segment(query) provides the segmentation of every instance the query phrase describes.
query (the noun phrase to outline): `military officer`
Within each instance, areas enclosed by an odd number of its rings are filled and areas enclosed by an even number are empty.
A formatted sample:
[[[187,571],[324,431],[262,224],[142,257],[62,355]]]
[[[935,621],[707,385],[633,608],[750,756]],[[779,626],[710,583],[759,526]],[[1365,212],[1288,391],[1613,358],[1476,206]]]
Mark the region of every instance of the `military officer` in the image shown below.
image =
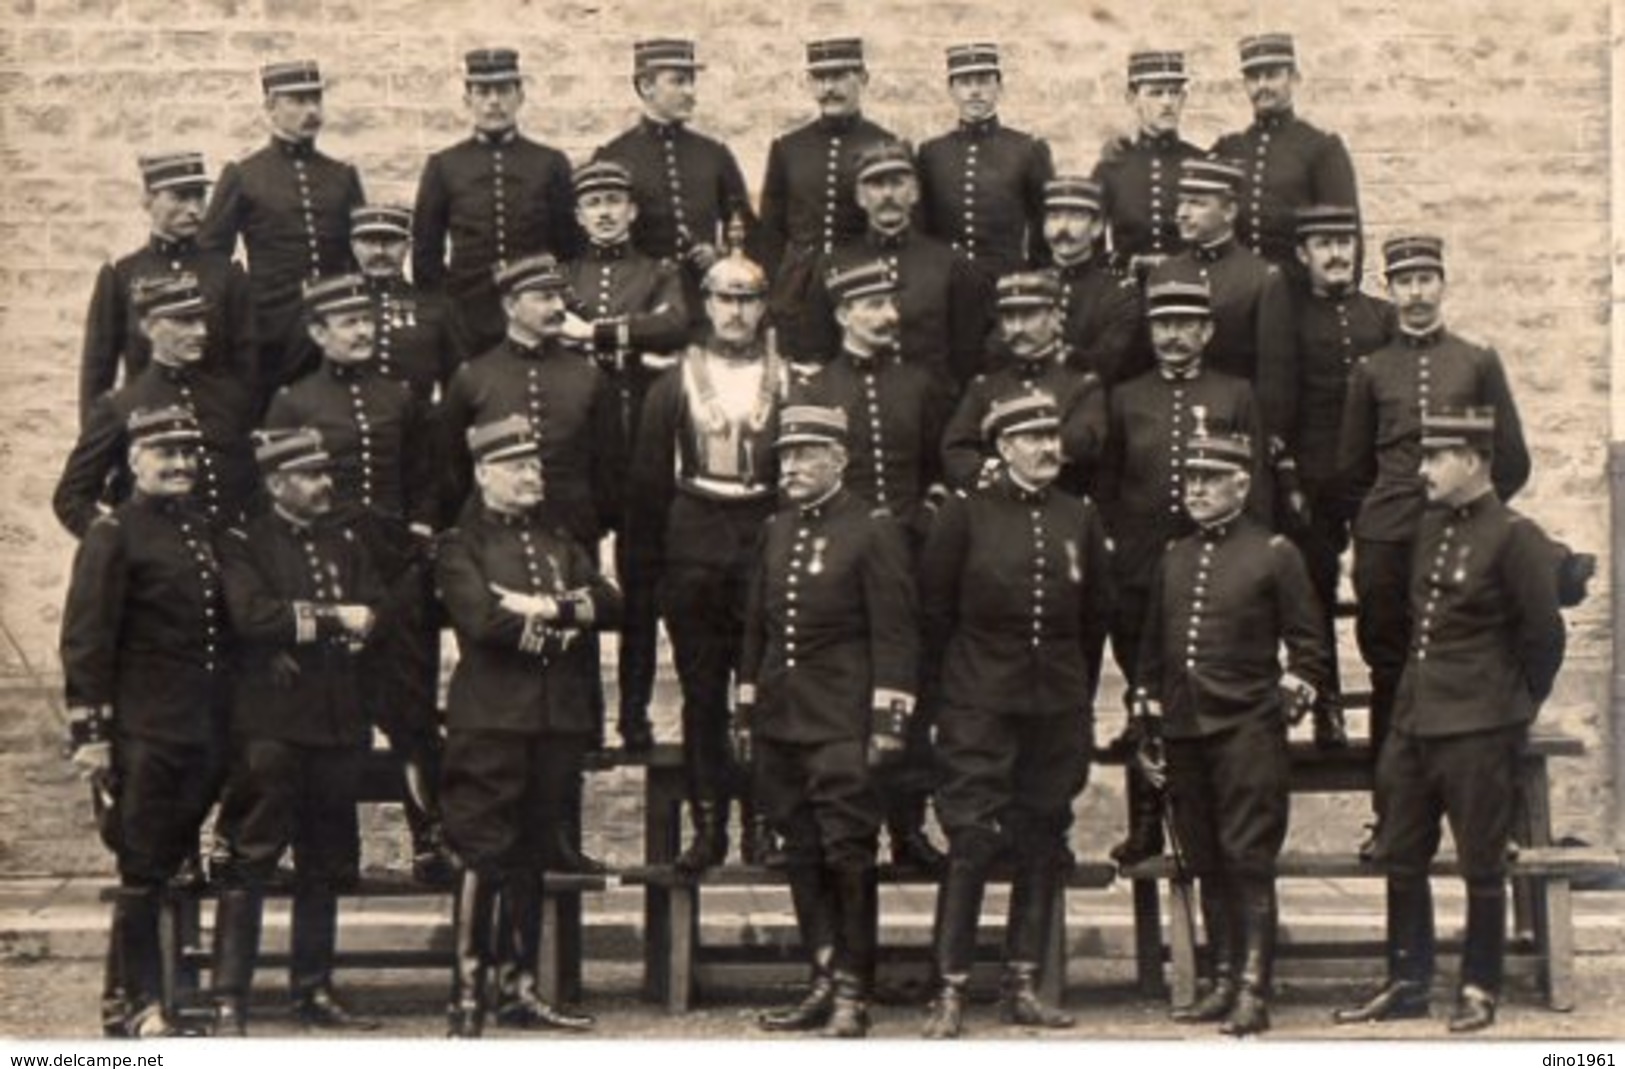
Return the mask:
[[[190,410],[172,405],[131,411],[124,434],[135,490],[128,500],[90,522],[74,560],[61,631],[61,655],[73,761],[91,776],[93,786],[116,802],[103,838],[115,852],[120,886],[114,901],[102,1011],[105,1034],[143,1038],[175,1034],[164,1007],[159,932],[160,901],[166,884],[197,849],[199,829],[212,801],[230,675],[219,570],[207,522],[191,501],[203,435]]]
[[[836,37],[807,43],[807,81],[820,113],[817,119],[775,139],[770,146],[760,195],[761,217],[750,252],[772,278],[771,315],[781,348],[794,359],[815,359],[818,338],[805,336],[815,327],[803,306],[822,269],[821,260],[840,243],[863,234],[868,223],[855,198],[857,156],[866,148],[893,135],[862,115],[862,98],[869,78],[861,39]]]
[[[614,387],[596,365],[566,350],[563,343],[570,291],[564,274],[553,255],[540,254],[510,263],[495,275],[508,325],[506,339],[464,365],[454,375],[442,401],[443,434],[449,447],[453,505],[462,505],[472,466],[465,439],[468,428],[514,413],[527,415],[538,434],[548,493],[543,507],[590,552],[604,532],[618,524],[622,470],[625,459]]]
[[[207,343],[207,304],[197,276],[183,273],[139,279],[132,288],[132,308],[151,347],[151,363],[123,386],[98,397],[60,476],[52,501],[56,517],[69,532],[80,538],[98,515],[130,494],[130,474],[124,467],[128,443],[128,418],[139,408],[184,407],[199,424],[202,436],[197,463],[194,503],[211,527],[219,529],[234,523],[255,498],[257,485],[249,436],[260,408],[254,387],[227,368],[211,366],[204,360]]]
[[[1281,270],[1236,242],[1234,228],[1242,171],[1225,160],[1192,159],[1181,164],[1177,220],[1187,250],[1179,256],[1210,286],[1212,333],[1203,360],[1216,371],[1242,378],[1253,385],[1265,431],[1272,441],[1268,463],[1286,467],[1291,458],[1283,446],[1294,425],[1296,366],[1290,286]]]
[[[844,487],[897,521],[906,535],[913,558],[924,541],[932,514],[949,493],[942,481],[940,441],[952,404],[946,383],[921,365],[899,359],[896,349],[899,325],[897,276],[878,258],[830,273],[824,287],[837,302],[835,313],[842,330],[842,352],[804,385],[791,391],[797,403],[840,409],[848,420]],[[929,736],[930,711],[922,708],[911,720],[906,752],[881,782],[892,863],[937,871],[946,859],[931,842],[922,825],[933,780]]]
[[[500,287],[493,284],[493,272],[526,257],[545,252],[560,260],[573,256],[581,244],[575,221],[570,162],[562,152],[521,135],[516,118],[526,98],[516,50],[505,48],[479,48],[465,53],[464,102],[475,129],[471,137],[430,155],[420,178],[415,202],[412,262],[414,281],[428,291],[443,294],[455,308],[469,353],[480,354],[502,342],[505,329]]]
[[[1062,285],[1053,273],[1025,271],[1007,275],[998,280],[996,292],[1001,341],[1012,357],[1001,366],[972,378],[944,432],[942,448],[945,474],[951,488],[967,492],[989,481],[1002,461],[981,426],[996,399],[1019,390],[1042,390],[1055,400],[1061,413],[1062,466],[1061,486],[1080,495],[1091,483],[1105,442],[1106,396],[1098,375],[1074,369],[1063,334]]]
[[[98,274],[87,315],[79,378],[81,425],[88,421],[96,399],[123,379],[126,383],[150,363],[151,342],[142,334],[132,300],[133,282],[146,277],[187,273],[196,276],[206,299],[208,324],[205,364],[229,370],[248,384],[258,384],[252,305],[245,273],[225,254],[201,251],[196,241],[204,210],[208,186],[203,155],[194,151],[143,155],[139,160],[144,190],[142,202],[150,220],[150,237],[143,247],[103,267]]]
[[[1444,326],[1443,305],[1446,289],[1442,239],[1428,235],[1398,235],[1383,244],[1388,290],[1398,309],[1398,337],[1358,361],[1350,379],[1339,444],[1339,467],[1346,484],[1361,503],[1352,528],[1355,542],[1353,577],[1357,603],[1356,636],[1371,677],[1371,742],[1377,753],[1391,723],[1396,689],[1410,649],[1413,620],[1409,611],[1413,542],[1425,505],[1425,486],[1419,474],[1421,416],[1430,409],[1492,406],[1497,413],[1490,471],[1498,498],[1508,502],[1529,479],[1530,459],[1505,371],[1497,352],[1462,339]]]
[[[594,1020],[548,1004],[537,992],[543,871],[574,863],[558,853],[568,843],[549,829],[579,819],[574,811],[584,755],[594,745],[597,650],[582,635],[617,624],[621,605],[619,590],[596,570],[592,557],[573,534],[548,521],[539,508],[546,494],[543,445],[528,417],[516,413],[476,425],[467,433],[480,498],[442,539],[436,565],[439,590],[458,637],[461,656],[451,680],[447,709],[448,733],[444,786],[448,838],[464,867],[455,904],[455,959],[449,1021],[451,1036],[478,1036],[493,1005],[497,1022],[521,1028],[588,1030]],[[504,972],[492,990],[489,969],[504,961]]]
[[[1183,160],[1200,156],[1201,148],[1179,137],[1179,126],[1188,95],[1188,72],[1183,51],[1137,51],[1128,57],[1126,99],[1135,116],[1136,129],[1132,137],[1110,144],[1092,175],[1100,183],[1110,251],[1114,265],[1120,272],[1138,277],[1155,262],[1184,248],[1176,220],[1178,171]]]
[[[1140,339],[1143,321],[1139,288],[1134,280],[1109,270],[1101,240],[1105,225],[1103,210],[1104,189],[1097,181],[1067,174],[1045,182],[1042,232],[1052,267],[1060,282],[1064,340],[1069,352],[1069,365],[1079,371],[1096,375],[1107,389],[1148,369]]]
[[[1196,528],[1167,547],[1153,580],[1136,684],[1149,747],[1163,743],[1172,820],[1188,871],[1200,881],[1201,905],[1213,972],[1213,984],[1201,1000],[1172,1014],[1180,1022],[1224,1021],[1221,1032],[1241,1036],[1266,1031],[1277,927],[1275,863],[1286,836],[1289,804],[1287,724],[1303,717],[1332,678],[1319,607],[1302,560],[1293,545],[1246,514],[1254,442],[1247,435],[1211,434],[1199,427],[1184,451],[1184,505]],[[1281,645],[1288,651],[1285,674],[1277,657]]]
[[[919,152],[919,182],[925,232],[947,242],[981,268],[990,280],[1033,262],[1042,246],[1041,218],[1044,207],[1044,185],[1055,169],[1047,141],[1002,125],[997,113],[1003,86],[999,47],[995,43],[981,42],[951,46],[946,50],[947,86],[959,116],[956,129],[922,143]]]
[[[359,271],[374,302],[374,349],[372,366],[380,377],[406,383],[426,413],[448,385],[451,376],[469,355],[454,324],[450,306],[442,296],[427,292],[405,279],[405,265],[411,242],[412,211],[404,206],[389,204],[359,206],[351,212],[352,246]]]
[[[1203,353],[1214,332],[1209,285],[1187,265],[1166,262],[1151,271],[1146,296],[1146,312],[1157,368],[1119,386],[1110,396],[1108,425],[1097,487],[1103,516],[1113,541],[1117,602],[1110,633],[1115,658],[1131,689],[1139,683],[1141,640],[1156,563],[1169,540],[1190,532],[1190,518],[1184,506],[1185,455],[1200,414],[1211,428],[1259,436],[1258,421],[1251,388],[1245,381],[1208,368]],[[1163,844],[1160,797],[1143,778],[1132,774],[1129,783],[1129,836],[1111,852],[1123,866],[1160,854]],[[1256,448],[1252,498],[1254,510],[1263,510],[1257,459],[1262,450]],[[1132,729],[1118,743],[1133,743]]]
[[[940,667],[943,705],[938,717],[937,741],[942,774],[937,806],[950,843],[950,864],[939,889],[933,952],[940,985],[923,1033],[930,1039],[960,1035],[986,878],[993,861],[1008,849],[1014,871],[1007,929],[1002,1015],[1007,1023],[1046,1028],[1071,1028],[1074,1018],[1040,1002],[1035,987],[1059,884],[1064,877],[1073,800],[1086,784],[1093,742],[1092,701],[1112,586],[1103,527],[1094,507],[1055,486],[1061,467],[1061,414],[1053,398],[1041,391],[1022,391],[997,398],[982,422],[985,434],[1003,459],[1002,472],[985,492],[946,503],[926,545],[919,577],[929,663]]]
[[[634,42],[633,84],[645,112],[638,124],[598,149],[593,158],[617,162],[629,171],[637,214],[632,224],[632,242],[643,254],[680,265],[687,310],[694,328],[702,324],[700,280],[729,245],[737,245],[755,224],[742,170],[729,146],[688,127],[695,107],[698,74],[705,66],[697,61],[695,42],[686,39],[654,38]],[[741,234],[728,238],[731,227]]]
[[[565,344],[587,351],[612,383],[617,405],[617,421],[623,455],[631,456],[644,397],[654,377],[677,362],[674,353],[687,342],[691,323],[681,268],[668,259],[653,259],[635,246],[629,237],[640,215],[632,173],[620,163],[605,158],[579,167],[574,176],[577,216],[590,240],[585,255],[563,267],[572,298],[560,331]],[[635,573],[638,562],[623,533],[616,537],[617,572],[626,598],[619,657],[619,733],[629,750],[646,750],[654,743],[648,712],[655,676],[658,617],[652,579]]]
[[[823,275],[878,258],[900,280],[897,305],[901,317],[897,346],[902,360],[927,367],[958,387],[981,368],[991,326],[991,287],[985,274],[963,253],[936,238],[919,233],[912,222],[920,194],[913,157],[906,143],[886,138],[862,150],[857,157],[855,198],[869,224],[861,238],[844,242],[821,261]],[[809,350],[795,355],[824,363],[840,349],[840,332],[833,310],[834,302],[819,277],[811,286],[805,308]]]
[[[409,384],[383,374],[378,324],[384,313],[377,292],[362,275],[344,275],[306,285],[305,296],[309,334],[322,359],[321,368],[281,390],[272,399],[264,424],[271,429],[311,428],[320,433],[332,467],[334,517],[360,538],[388,598],[386,614],[362,661],[363,671],[377,681],[364,692],[367,711],[401,760],[405,779],[404,806],[413,849],[413,869],[418,878],[430,883],[448,883],[452,870],[441,839],[437,789],[441,749],[436,707],[439,667],[438,630],[431,615],[428,558],[436,511],[428,417]],[[391,363],[398,362],[391,330]]]
[[[658,378],[646,398],[632,470],[633,504],[628,523],[644,574],[657,576],[660,608],[671,643],[682,696],[682,747],[694,838],[676,864],[692,873],[723,862],[728,853],[727,816],[730,798],[741,798],[741,810],[749,810],[746,786],[728,751],[730,676],[737,671],[749,577],[761,525],[773,512],[776,469],[771,446],[790,378],[787,366],[763,335],[767,292],[765,276],[756,264],[737,253],[717,262],[705,278],[708,333],[684,351],[678,364]],[[746,861],[760,859],[763,827],[750,811],[741,813]]]
[[[1220,137],[1213,146],[1213,155],[1241,162],[1245,176],[1236,226],[1237,242],[1285,270],[1296,271],[1295,210],[1315,204],[1343,204],[1358,208],[1356,178],[1349,152],[1337,134],[1325,132],[1296,117],[1293,97],[1301,78],[1293,38],[1286,33],[1263,33],[1242,38],[1238,46],[1243,84],[1253,107],[1254,120],[1246,129]]]
[[[1349,525],[1358,506],[1339,483],[1337,465],[1338,433],[1351,374],[1358,359],[1390,342],[1398,328],[1392,303],[1361,291],[1355,270],[1360,242],[1358,217],[1351,206],[1315,205],[1298,211],[1298,253],[1308,284],[1295,288],[1297,387],[1294,430],[1286,448],[1295,459],[1307,509],[1306,523],[1289,525],[1287,531],[1303,556],[1323,611],[1328,635],[1332,633],[1340,573],[1339,558],[1349,543]],[[1320,744],[1339,745],[1347,740],[1336,690],[1326,693],[1315,711],[1315,739]],[[1335,671],[1337,664],[1335,641],[1329,641]]]
[[[825,1036],[854,1039],[866,1035],[875,961],[878,897],[875,857],[880,811],[874,787],[879,768],[901,754],[914,699],[918,665],[918,620],[910,555],[897,524],[842,487],[848,419],[841,409],[794,405],[785,407],[776,441],[785,506],[768,522],[750,588],[733,731],[753,757],[756,794],[783,840],[802,940],[813,961],[813,988],[800,1004],[760,1016],[761,1026],[770,1031],[824,1028]]]
[[[240,808],[234,834],[235,863],[221,896],[216,927],[216,1034],[245,1036],[247,998],[258,951],[263,891],[283,853],[292,847],[295,871],[290,958],[290,983],[295,1019],[306,1028],[375,1030],[379,1022],[353,1014],[332,993],[332,973],[337,933],[337,895],[359,876],[360,844],[356,793],[362,759],[370,743],[358,657],[374,633],[384,593],[360,539],[349,526],[325,523],[333,504],[333,482],[321,433],[302,429],[267,432],[255,454],[264,474],[271,508],[221,538],[221,570],[231,627],[238,642],[232,714],[233,760],[231,791]]]
[[[258,366],[263,397],[298,374],[294,344],[300,338],[301,282],[353,269],[349,227],[351,210],[366,201],[357,168],[323,154],[314,143],[323,122],[324,82],[315,60],[268,63],[261,71],[264,105],[272,135],[269,145],[223,168],[197,237],[199,248],[231,257],[240,237],[246,252],[260,356]]]
[[[1395,704],[1392,727],[1378,761],[1376,788],[1384,818],[1377,854],[1389,873],[1387,934],[1389,973],[1385,986],[1368,1002],[1336,1013],[1339,1024],[1427,1016],[1434,961],[1434,931],[1427,869],[1439,846],[1441,816],[1449,823],[1466,887],[1466,922],[1457,1002],[1448,1022],[1450,1032],[1474,1032],[1494,1024],[1505,954],[1507,861],[1521,760],[1531,725],[1551,690],[1566,647],[1549,541],[1536,524],[1504,505],[1495,489],[1494,452],[1502,439],[1495,408],[1448,409],[1441,405],[1423,410],[1419,435],[1420,473],[1428,504],[1416,533],[1409,596],[1415,622]]]

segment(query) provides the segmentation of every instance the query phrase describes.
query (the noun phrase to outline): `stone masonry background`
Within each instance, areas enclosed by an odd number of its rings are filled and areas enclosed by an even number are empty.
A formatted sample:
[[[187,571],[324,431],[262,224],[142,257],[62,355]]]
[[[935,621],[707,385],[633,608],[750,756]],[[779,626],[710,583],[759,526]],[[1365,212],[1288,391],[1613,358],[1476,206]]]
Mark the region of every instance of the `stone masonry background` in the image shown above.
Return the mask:
[[[1239,35],[1278,28],[1296,34],[1303,73],[1299,114],[1344,136],[1356,160],[1370,248],[1399,229],[1432,228],[1447,238],[1449,324],[1470,338],[1497,346],[1509,370],[1534,455],[1534,479],[1516,504],[1560,537],[1603,556],[1590,601],[1571,615],[1568,663],[1543,718],[1591,744],[1586,759],[1556,766],[1554,806],[1558,832],[1610,841],[1608,520],[1605,463],[1608,430],[1609,4],[1606,0],[1433,0],[1199,0],[880,0],[782,5],[769,0],[693,0],[687,6],[600,0],[0,0],[0,400],[0,873],[96,871],[108,863],[91,836],[83,791],[60,758],[56,634],[73,544],[53,520],[48,498],[76,430],[75,385],[82,320],[97,266],[145,240],[135,156],[159,148],[201,148],[212,172],[264,142],[257,69],[267,59],[317,57],[329,82],[324,151],[359,165],[371,200],[410,202],[425,155],[467,135],[459,77],[465,48],[499,43],[517,45],[528,81],[522,127],[579,160],[638,117],[629,75],[632,40],[665,33],[696,36],[704,63],[696,127],[730,143],[753,185],[759,183],[770,139],[813,114],[799,80],[805,39],[849,32],[865,37],[872,76],[866,112],[916,143],[952,125],[942,68],[944,46],[968,40],[998,40],[1005,55],[1004,121],[1049,138],[1060,170],[1088,171],[1108,135],[1133,129],[1122,95],[1125,56],[1137,47],[1185,48],[1195,74],[1184,132],[1199,145],[1250,120],[1233,52]],[[621,773],[595,788],[594,819],[616,861],[636,857],[634,783]],[[1080,805],[1079,848],[1099,855],[1121,824],[1117,776],[1097,776]],[[1354,840],[1364,800],[1303,802],[1294,811],[1294,835]],[[1103,687],[1101,732],[1116,731],[1115,690]],[[1363,688],[1363,672],[1345,655],[1347,685]],[[661,714],[662,736],[676,738],[670,711]]]

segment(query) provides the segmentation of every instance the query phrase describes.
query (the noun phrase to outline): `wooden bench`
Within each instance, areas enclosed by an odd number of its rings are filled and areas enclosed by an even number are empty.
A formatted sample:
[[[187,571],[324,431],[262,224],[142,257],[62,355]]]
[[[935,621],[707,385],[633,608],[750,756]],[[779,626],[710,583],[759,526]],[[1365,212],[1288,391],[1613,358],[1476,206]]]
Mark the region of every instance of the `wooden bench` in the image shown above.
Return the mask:
[[[725,982],[731,974],[744,978],[766,963],[806,967],[805,952],[795,942],[776,947],[716,948],[705,946],[699,933],[704,889],[788,887],[788,880],[783,870],[731,864],[710,869],[695,878],[664,864],[623,871],[624,882],[641,885],[657,897],[663,914],[646,934],[646,974],[646,989],[674,1015],[688,1010],[704,978]],[[1040,968],[1040,994],[1057,1004],[1066,984],[1065,891],[1070,888],[1104,888],[1116,878],[1115,866],[1105,861],[1079,861],[1068,875],[1065,885],[1057,888],[1054,921]],[[881,865],[878,871],[880,886],[937,886],[937,879],[921,870]],[[877,956],[880,966],[928,959],[929,948],[902,948],[880,945]],[[1008,872],[996,867],[990,875],[989,885],[1008,882]]]

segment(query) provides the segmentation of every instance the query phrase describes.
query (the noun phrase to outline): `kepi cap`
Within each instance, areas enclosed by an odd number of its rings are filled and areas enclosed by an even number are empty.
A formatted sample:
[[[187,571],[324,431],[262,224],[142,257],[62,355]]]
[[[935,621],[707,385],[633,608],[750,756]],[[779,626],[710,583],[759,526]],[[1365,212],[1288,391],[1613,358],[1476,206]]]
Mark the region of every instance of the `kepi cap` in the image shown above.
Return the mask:
[[[847,413],[841,408],[810,405],[790,405],[782,409],[779,434],[773,443],[776,449],[799,444],[846,444],[848,431]]]
[[[1131,88],[1142,83],[1159,82],[1174,82],[1183,84],[1189,81],[1184,52],[1165,50],[1147,50],[1134,52],[1129,56],[1127,68],[1127,81]]]
[[[210,184],[206,172],[204,156],[200,151],[177,151],[143,155],[137,160],[145,189],[150,192],[165,190],[206,188]]]
[[[1178,189],[1179,194],[1202,195],[1224,195],[1234,197],[1238,194],[1245,179],[1245,172],[1240,166],[1228,160],[1211,157],[1198,159],[1187,159],[1181,162]]]
[[[188,272],[138,278],[132,285],[132,304],[139,317],[189,318],[202,316],[206,310],[206,303],[196,275]]]
[[[411,236],[413,215],[411,209],[401,205],[382,204],[357,206],[351,210],[351,238],[365,236],[407,238]]]
[[[1423,410],[1420,448],[1427,450],[1463,448],[1486,452],[1491,448],[1494,437],[1496,412],[1494,408],[1486,406],[1438,410]]]
[[[835,72],[845,70],[862,70],[865,66],[863,40],[857,37],[826,38],[806,44],[807,69],[809,73]]]
[[[635,42],[633,47],[634,61],[634,75],[641,75],[663,70],[699,71],[704,69],[704,65],[696,61],[696,46],[693,40],[673,38],[654,38]]]
[[[632,177],[629,169],[618,162],[600,159],[591,161],[576,168],[572,176],[574,191],[578,197],[590,192],[609,190],[631,193],[632,187]]]
[[[539,453],[540,447],[533,425],[527,417],[516,414],[474,426],[465,433],[468,445],[475,462],[498,462]]]
[[[1082,175],[1058,175],[1044,183],[1044,205],[1046,209],[1066,208],[1090,211],[1098,215],[1102,212],[1103,188],[1100,183]]]
[[[1004,434],[1057,430],[1061,424],[1058,402],[1051,393],[1041,390],[1029,390],[996,399],[989,407],[981,422],[981,431],[985,441],[992,445]]]
[[[1349,235],[1358,236],[1360,227],[1357,211],[1351,206],[1339,205],[1310,205],[1299,209],[1296,214],[1296,236],[1299,241],[1313,235]]]
[[[1054,306],[1060,302],[1062,295],[1060,283],[1052,273],[1044,271],[1020,271],[1003,275],[996,281],[996,303],[999,311],[1021,308]]]
[[[302,292],[305,310],[313,318],[372,308],[372,299],[367,289],[365,278],[359,274],[347,274],[323,278],[304,284]]]
[[[946,49],[946,65],[947,75],[950,80],[957,75],[977,73],[1001,74],[999,47],[995,42],[977,42],[951,46]]]
[[[1245,72],[1258,68],[1273,66],[1296,66],[1296,56],[1294,40],[1289,33],[1271,32],[1242,37],[1238,46],[1241,70]]]
[[[202,436],[200,427],[192,411],[183,405],[172,405],[160,407],[134,409],[127,419],[125,428],[131,445],[194,444],[201,442]]]
[[[825,274],[825,284],[830,296],[839,301],[886,293],[895,293],[899,287],[899,280],[883,260],[869,259],[860,262],[834,268]]]
[[[319,471],[330,467],[331,458],[325,447],[319,430],[309,427],[256,432],[255,440],[255,459],[263,474],[299,471]]]
[[[553,255],[544,253],[534,255],[494,267],[493,274],[498,289],[506,296],[533,289],[550,290],[563,290],[568,288],[568,283]]]
[[[514,49],[505,47],[486,47],[471,50],[465,53],[465,84],[500,84],[521,81],[518,52]]]
[[[1438,271],[1442,274],[1444,270],[1443,251],[1443,238],[1434,235],[1418,234],[1409,234],[1392,237],[1383,244],[1384,272],[1389,277],[1404,271],[1429,269]]]
[[[310,92],[323,90],[325,85],[318,64],[315,60],[276,61],[265,65],[261,68],[262,88],[265,94]]]

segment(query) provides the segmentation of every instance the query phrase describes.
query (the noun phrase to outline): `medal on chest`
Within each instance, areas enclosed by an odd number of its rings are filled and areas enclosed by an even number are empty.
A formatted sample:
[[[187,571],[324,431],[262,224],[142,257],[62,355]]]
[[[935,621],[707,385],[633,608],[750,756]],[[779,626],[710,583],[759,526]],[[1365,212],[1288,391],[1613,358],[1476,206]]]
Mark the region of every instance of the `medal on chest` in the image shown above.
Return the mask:
[[[1081,583],[1083,578],[1080,553],[1078,545],[1075,539],[1067,538],[1064,543],[1068,562],[1068,575],[1071,581],[1075,584]]]
[[[828,547],[829,539],[823,535],[813,540],[810,560],[808,566],[808,572],[812,575],[819,575],[825,570],[824,555]]]

